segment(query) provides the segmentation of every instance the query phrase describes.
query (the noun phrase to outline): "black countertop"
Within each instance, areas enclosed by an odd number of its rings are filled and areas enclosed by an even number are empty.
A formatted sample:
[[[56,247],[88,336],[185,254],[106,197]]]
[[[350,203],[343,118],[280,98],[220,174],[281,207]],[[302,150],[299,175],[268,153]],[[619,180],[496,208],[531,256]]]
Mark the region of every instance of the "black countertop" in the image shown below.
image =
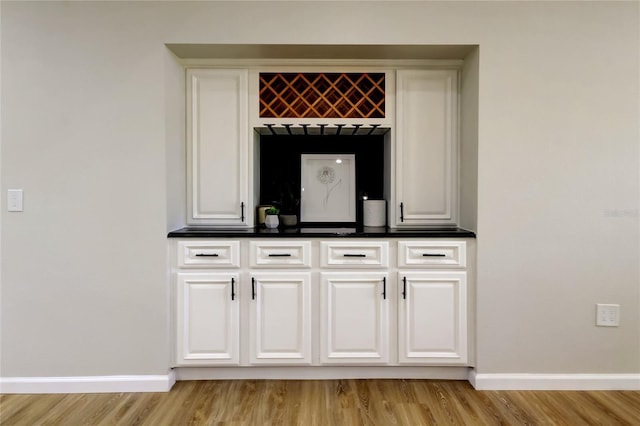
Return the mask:
[[[196,227],[186,227],[170,232],[168,238],[336,238],[456,238],[476,238],[475,232],[459,228],[400,229],[391,229],[383,227],[325,228],[313,227],[279,228],[275,229],[259,228],[235,229]]]

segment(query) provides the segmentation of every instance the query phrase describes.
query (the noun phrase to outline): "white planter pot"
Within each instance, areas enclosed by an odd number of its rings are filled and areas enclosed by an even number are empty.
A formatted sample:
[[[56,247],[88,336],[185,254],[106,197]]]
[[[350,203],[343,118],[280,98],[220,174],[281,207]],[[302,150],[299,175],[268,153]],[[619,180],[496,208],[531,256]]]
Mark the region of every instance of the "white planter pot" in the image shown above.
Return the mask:
[[[267,215],[265,219],[265,226],[268,228],[277,228],[279,224],[279,219],[277,215]]]

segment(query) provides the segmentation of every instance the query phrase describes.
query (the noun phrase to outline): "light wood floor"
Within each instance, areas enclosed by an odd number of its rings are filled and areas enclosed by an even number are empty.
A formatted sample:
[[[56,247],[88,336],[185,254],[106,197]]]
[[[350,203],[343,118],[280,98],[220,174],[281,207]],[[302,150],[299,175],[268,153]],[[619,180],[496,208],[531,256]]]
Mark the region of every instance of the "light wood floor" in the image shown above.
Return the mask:
[[[169,393],[70,394],[32,395],[0,395],[0,422],[2,426],[62,425],[66,426],[83,425],[302,425],[308,426],[353,425],[499,425],[640,425],[640,392],[622,391],[476,391],[465,381],[391,380],[266,381],[245,380],[241,381],[179,381]]]

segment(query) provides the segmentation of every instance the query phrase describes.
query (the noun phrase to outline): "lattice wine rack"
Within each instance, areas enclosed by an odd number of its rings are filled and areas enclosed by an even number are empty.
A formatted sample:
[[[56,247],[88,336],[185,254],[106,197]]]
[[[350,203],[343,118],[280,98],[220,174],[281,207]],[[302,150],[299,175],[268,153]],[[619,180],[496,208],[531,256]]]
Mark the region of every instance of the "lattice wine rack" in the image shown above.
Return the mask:
[[[385,118],[385,73],[260,73],[260,117],[281,118]]]

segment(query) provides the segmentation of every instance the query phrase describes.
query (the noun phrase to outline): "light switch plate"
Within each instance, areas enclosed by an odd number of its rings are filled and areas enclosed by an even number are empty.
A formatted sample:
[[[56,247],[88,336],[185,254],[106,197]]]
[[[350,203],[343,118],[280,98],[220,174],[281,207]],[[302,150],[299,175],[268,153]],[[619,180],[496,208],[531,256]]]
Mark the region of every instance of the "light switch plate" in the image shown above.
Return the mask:
[[[8,189],[8,212],[23,212],[23,189]]]

